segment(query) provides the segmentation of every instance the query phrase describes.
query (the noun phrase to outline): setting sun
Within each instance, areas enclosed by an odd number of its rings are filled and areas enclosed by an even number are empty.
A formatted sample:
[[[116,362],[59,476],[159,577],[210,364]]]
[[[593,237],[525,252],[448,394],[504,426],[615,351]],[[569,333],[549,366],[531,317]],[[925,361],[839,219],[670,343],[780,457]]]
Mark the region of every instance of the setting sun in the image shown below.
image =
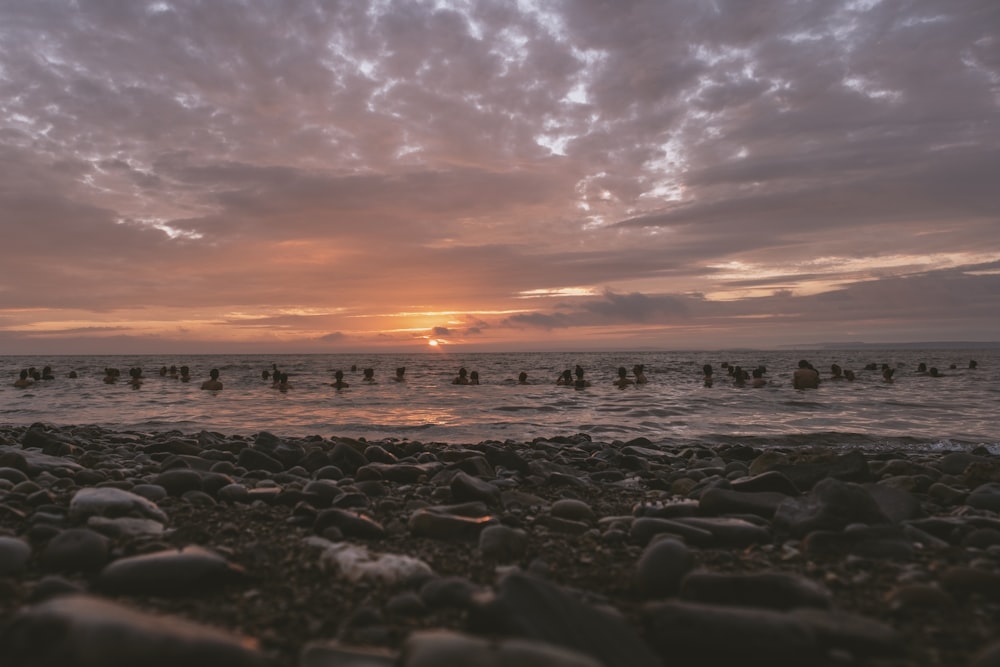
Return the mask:
[[[431,339],[428,341],[428,345],[432,347],[436,347],[440,344],[439,343],[436,339]]]

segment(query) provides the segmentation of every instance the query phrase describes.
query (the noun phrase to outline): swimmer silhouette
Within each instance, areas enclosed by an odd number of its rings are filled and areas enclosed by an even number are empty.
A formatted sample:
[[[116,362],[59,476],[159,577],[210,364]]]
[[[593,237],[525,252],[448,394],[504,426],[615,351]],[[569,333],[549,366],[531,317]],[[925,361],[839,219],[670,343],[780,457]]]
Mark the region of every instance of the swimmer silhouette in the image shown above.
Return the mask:
[[[210,372],[210,379],[202,383],[201,389],[206,390],[219,390],[223,389],[223,385],[219,379],[219,373],[218,369],[212,369]]]

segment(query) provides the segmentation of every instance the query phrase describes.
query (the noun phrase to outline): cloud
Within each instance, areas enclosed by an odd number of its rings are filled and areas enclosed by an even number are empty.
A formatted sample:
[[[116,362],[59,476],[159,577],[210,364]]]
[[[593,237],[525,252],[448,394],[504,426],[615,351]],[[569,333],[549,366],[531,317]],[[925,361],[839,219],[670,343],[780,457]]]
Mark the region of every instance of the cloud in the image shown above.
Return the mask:
[[[958,339],[964,331],[994,337],[1000,321],[984,313],[994,279],[966,271],[1000,260],[996,84],[1000,77],[996,2],[933,3],[717,0],[523,3],[410,0],[376,5],[176,0],[166,3],[110,3],[87,0],[73,4],[5,3],[0,11],[0,219],[5,255],[0,274],[0,330],[67,331],[122,327],[188,341],[230,340],[241,345],[304,344],[334,333],[377,346],[452,320],[447,329],[502,348],[536,326],[569,337],[662,335],[669,327],[694,345],[711,332],[777,342],[798,336],[809,323],[854,321],[870,331],[921,331]],[[823,310],[848,307],[837,320]]]

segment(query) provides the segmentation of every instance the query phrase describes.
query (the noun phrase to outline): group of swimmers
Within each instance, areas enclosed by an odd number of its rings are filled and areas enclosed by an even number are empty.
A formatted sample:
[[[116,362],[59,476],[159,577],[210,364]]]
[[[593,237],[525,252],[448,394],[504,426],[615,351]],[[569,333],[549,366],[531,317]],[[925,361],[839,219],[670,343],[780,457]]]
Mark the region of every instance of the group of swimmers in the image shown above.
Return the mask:
[[[749,374],[739,366],[732,366],[723,361],[722,367],[727,369],[733,385],[739,387],[747,386],[748,380],[752,387],[765,387],[769,383],[764,377],[767,368],[760,365]],[[798,363],[792,377],[793,387],[797,389],[817,389],[821,381],[820,373],[808,360],[802,359]],[[869,363],[865,367],[865,371],[880,371],[884,383],[890,384],[895,382],[895,369],[888,364]],[[853,370],[842,368],[838,363],[832,363],[829,380],[852,382],[857,378]],[[920,362],[915,374],[931,377],[945,377],[936,367],[928,368],[926,363]],[[713,386],[714,381],[713,368],[709,363],[703,367],[704,384],[707,388]],[[978,367],[978,361],[970,360],[967,368],[974,370]],[[956,369],[958,364],[951,364],[950,369]]]
[[[725,370],[732,385],[738,387],[762,387],[768,385],[766,366],[760,365],[749,372],[740,366],[723,362],[720,367]],[[818,370],[806,359],[799,361],[792,375],[792,386],[797,389],[817,389],[822,379]],[[632,378],[624,366],[617,368],[617,376],[611,384],[621,389],[648,383],[643,363],[632,366]],[[55,380],[51,366],[46,366],[40,371],[33,367],[21,370],[13,387],[26,388],[38,381]],[[591,386],[581,365],[576,365],[573,370],[566,369],[557,378],[555,385],[581,389]],[[272,363],[272,369],[263,371],[261,376],[264,381],[272,380],[272,388],[285,392],[291,387],[288,375]],[[160,377],[187,382],[191,380],[189,366],[163,366],[159,372]],[[451,385],[479,385],[481,379],[477,370],[470,371],[461,366]],[[850,382],[856,379],[856,373],[835,363],[830,366],[829,380]],[[884,383],[895,383],[895,369],[888,364],[871,363],[865,366],[865,371],[880,371]],[[212,368],[208,379],[201,384],[201,389],[216,391],[223,389],[219,370]],[[142,367],[129,368],[128,385],[137,390],[144,382]],[[931,377],[945,377],[938,369],[922,362],[917,367],[916,374]],[[713,387],[716,378],[712,364],[705,364],[702,368],[704,387]],[[122,375],[118,368],[104,368],[103,383],[116,384]],[[334,381],[328,385],[339,390],[351,386],[344,379],[344,372],[338,369],[334,373]],[[374,368],[365,368],[362,372],[362,383],[376,384]],[[404,383],[406,367],[397,367],[391,380]],[[522,385],[530,384],[527,372],[521,371],[515,383]],[[979,366],[976,360],[970,360],[967,367],[973,370]],[[76,379],[77,371],[71,371],[67,377]],[[357,372],[357,366],[351,366],[351,372]],[[957,364],[951,364],[950,369],[957,369]]]

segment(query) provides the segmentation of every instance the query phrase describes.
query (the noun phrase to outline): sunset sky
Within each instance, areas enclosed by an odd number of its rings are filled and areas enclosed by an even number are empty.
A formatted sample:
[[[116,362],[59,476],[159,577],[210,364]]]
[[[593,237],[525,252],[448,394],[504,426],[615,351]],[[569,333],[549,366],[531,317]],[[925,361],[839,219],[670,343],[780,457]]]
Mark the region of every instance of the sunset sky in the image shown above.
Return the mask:
[[[407,351],[458,350],[716,349],[843,341],[994,341],[1000,339],[1000,8],[998,0],[467,0],[283,0],[2,0],[0,18],[0,354]]]

